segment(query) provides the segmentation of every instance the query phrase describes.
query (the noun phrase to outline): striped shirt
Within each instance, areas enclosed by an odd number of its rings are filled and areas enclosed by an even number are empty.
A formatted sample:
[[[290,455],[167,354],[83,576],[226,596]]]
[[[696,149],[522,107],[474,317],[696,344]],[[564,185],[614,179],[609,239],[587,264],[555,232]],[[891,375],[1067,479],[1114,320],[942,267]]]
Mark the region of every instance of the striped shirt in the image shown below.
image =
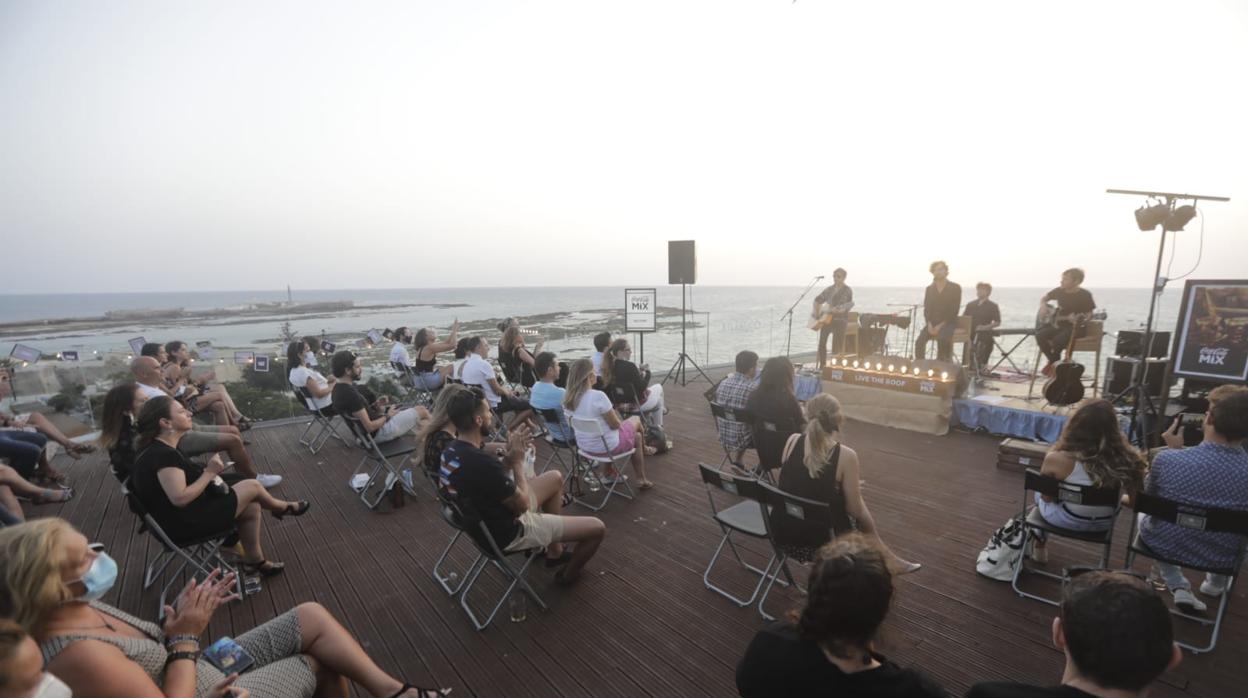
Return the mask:
[[[758,384],[757,380],[734,371],[719,384],[715,392],[715,401],[725,407],[744,409],[751,393]],[[751,438],[750,425],[716,418],[716,424],[721,443],[727,448],[733,450],[751,447]]]

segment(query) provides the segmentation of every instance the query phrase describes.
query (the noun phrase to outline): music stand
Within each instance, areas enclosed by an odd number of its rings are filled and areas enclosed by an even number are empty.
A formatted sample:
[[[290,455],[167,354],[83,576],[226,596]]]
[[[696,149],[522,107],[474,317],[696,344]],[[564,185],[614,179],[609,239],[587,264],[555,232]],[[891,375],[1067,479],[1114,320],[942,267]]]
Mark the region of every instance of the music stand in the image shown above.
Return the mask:
[[[686,351],[686,322],[687,318],[686,303],[686,283],[681,282],[682,295],[681,350],[678,358],[659,385],[664,384],[676,374],[681,387],[687,385],[686,374],[686,363],[691,364],[708,383],[714,385],[714,383]]]

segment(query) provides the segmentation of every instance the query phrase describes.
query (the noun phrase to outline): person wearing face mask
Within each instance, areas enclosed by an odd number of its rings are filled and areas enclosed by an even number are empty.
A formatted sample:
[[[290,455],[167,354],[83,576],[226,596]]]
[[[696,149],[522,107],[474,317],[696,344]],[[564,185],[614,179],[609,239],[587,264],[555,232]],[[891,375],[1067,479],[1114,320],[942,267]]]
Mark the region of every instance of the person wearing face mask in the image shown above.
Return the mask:
[[[162,626],[146,622],[99,601],[116,583],[119,566],[100,545],[90,545],[85,537],[62,519],[49,518],[0,530],[0,614],[11,618],[38,643],[49,670],[75,692],[108,698],[214,698],[256,696],[283,698],[350,695],[349,680],[375,698],[431,698],[447,694],[445,690],[418,689],[383,672],[325,607],[307,602],[233,638],[255,661],[245,673],[226,676],[200,656],[201,640],[218,606],[236,598],[234,576],[214,571],[201,581],[192,579],[165,612]]]
[[[311,396],[310,408],[320,410],[327,418],[336,415],[332,405],[332,388],[336,381],[333,377],[327,378],[313,368],[315,364],[315,355],[305,339],[292,342],[288,345],[287,358],[289,369],[288,379],[291,385],[298,388],[305,388]]]
[[[0,618],[0,698],[71,698],[72,692],[66,684],[54,675],[43,670],[43,659],[37,644],[20,625],[11,620]]]
[[[649,385],[651,375],[647,365],[638,366],[631,361],[631,346],[626,338],[617,338],[611,344],[602,361],[601,376],[603,383],[608,388],[607,395],[612,395],[611,388],[618,386],[631,386],[641,409],[651,424],[662,429],[665,407],[662,384]]]

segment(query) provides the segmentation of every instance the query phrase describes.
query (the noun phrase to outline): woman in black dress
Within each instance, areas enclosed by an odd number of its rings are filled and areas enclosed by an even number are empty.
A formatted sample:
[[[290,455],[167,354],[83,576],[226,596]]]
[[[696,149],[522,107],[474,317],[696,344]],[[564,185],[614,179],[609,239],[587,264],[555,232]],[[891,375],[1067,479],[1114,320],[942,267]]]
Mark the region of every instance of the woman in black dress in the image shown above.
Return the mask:
[[[300,517],[311,507],[308,501],[292,502],[276,499],[255,479],[243,479],[230,486],[220,476],[226,465],[216,453],[205,467],[193,462],[177,449],[178,442],[192,427],[191,413],[167,395],[149,399],[139,413],[136,427],[137,445],[141,450],[135,462],[130,488],[174,542],[189,541],[208,536],[237,525],[244,551],[243,570],[269,576],[281,573],[284,564],[265,560],[260,542],[260,509],[268,510],[278,519],[288,514]]]
[[[757,420],[754,426],[753,440],[759,459],[760,470],[773,471],[781,466],[783,449],[789,435],[800,432],[806,423],[806,418],[796,396],[794,387],[795,373],[793,365],[787,357],[779,356],[768,359],[764,366],[758,387],[751,392],[747,400],[746,408]]]
[[[853,449],[840,443],[840,430],[844,417],[839,401],[829,394],[820,394],[808,401],[806,408],[808,420],[803,433],[791,435],[785,446],[778,488],[789,494],[830,504],[834,531],[808,526],[799,520],[773,513],[772,524],[776,537],[794,558],[804,561],[812,559],[815,551],[833,536],[856,530],[861,533],[884,555],[893,574],[904,574],[916,571],[922,566],[897,557],[879,538],[873,518],[862,496],[858,455]]]

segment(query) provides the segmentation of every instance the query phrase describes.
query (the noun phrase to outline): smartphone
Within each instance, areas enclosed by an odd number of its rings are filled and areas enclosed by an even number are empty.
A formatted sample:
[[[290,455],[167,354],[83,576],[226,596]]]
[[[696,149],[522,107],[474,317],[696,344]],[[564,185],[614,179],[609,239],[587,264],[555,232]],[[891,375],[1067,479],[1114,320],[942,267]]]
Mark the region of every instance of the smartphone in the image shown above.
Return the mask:
[[[1183,426],[1201,427],[1204,423],[1205,417],[1205,413],[1190,413],[1184,412],[1179,415],[1180,424]]]
[[[226,675],[234,673],[242,673],[254,665],[254,659],[239,645],[231,638],[227,636],[219,639],[202,652],[202,657]]]

